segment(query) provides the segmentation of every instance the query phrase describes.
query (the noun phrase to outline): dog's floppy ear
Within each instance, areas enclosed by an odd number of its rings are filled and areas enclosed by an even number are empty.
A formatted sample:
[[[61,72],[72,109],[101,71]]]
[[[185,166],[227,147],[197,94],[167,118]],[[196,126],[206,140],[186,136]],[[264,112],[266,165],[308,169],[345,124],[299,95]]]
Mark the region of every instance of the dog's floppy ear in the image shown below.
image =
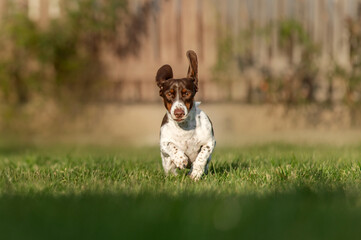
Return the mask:
[[[189,66],[187,76],[187,78],[192,78],[196,87],[196,91],[198,91],[198,64],[197,57],[196,53],[192,50],[188,50],[186,54],[189,61]]]
[[[156,77],[156,81],[157,85],[160,89],[160,94],[161,94],[163,87],[164,82],[168,80],[169,79],[173,78],[173,72],[171,66],[167,64],[168,65],[163,65],[157,72]]]

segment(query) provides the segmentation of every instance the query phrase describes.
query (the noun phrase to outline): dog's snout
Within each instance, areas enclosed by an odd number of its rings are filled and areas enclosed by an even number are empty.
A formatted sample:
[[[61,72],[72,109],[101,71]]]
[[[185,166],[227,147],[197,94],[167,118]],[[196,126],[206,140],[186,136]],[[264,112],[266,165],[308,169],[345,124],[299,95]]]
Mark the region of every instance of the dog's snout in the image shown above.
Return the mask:
[[[178,119],[183,117],[185,114],[184,110],[177,108],[176,110],[175,108],[174,114]]]

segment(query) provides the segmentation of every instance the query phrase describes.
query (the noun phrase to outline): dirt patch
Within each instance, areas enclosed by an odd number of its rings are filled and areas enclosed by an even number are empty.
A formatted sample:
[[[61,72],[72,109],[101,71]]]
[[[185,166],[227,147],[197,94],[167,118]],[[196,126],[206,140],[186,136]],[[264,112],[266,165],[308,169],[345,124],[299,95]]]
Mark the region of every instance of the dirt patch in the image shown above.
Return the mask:
[[[327,143],[340,145],[361,142],[361,128],[353,126],[348,109],[341,106],[330,109],[321,109],[315,106],[311,106],[288,109],[282,106],[270,105],[217,104],[203,104],[199,107],[204,110],[213,122],[215,134],[218,146],[240,145],[278,141],[296,143]],[[63,120],[54,120],[50,122],[42,120],[34,120],[28,122],[32,124],[30,137],[32,141],[49,142],[53,141],[69,143],[73,142],[89,144],[134,145],[157,145],[159,140],[159,131],[165,110],[161,102],[159,104],[127,105],[112,104],[94,105],[82,110],[83,114],[71,116],[63,116]]]

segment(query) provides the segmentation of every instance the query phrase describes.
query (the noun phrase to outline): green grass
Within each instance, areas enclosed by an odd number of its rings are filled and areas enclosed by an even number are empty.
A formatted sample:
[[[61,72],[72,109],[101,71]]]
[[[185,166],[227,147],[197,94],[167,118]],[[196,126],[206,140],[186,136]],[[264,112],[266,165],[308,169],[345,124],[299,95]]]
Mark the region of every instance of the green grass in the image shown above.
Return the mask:
[[[132,238],[163,239],[236,239],[358,239],[361,234],[361,146],[338,147],[324,146],[296,146],[281,144],[266,145],[227,149],[218,147],[214,154],[209,174],[198,182],[194,182],[186,176],[186,171],[180,171],[178,176],[165,177],[163,173],[158,148],[136,149],[125,149],[90,147],[49,147],[45,148],[9,145],[0,147],[0,239],[128,239]]]

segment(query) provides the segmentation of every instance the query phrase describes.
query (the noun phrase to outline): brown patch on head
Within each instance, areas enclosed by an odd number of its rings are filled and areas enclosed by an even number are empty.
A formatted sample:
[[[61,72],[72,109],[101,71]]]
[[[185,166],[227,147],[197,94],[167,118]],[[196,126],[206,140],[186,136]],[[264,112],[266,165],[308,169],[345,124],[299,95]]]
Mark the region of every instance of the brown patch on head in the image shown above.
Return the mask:
[[[157,84],[160,89],[159,94],[163,99],[166,109],[170,112],[172,106],[174,102],[178,100],[183,102],[187,108],[188,112],[192,109],[193,105],[194,97],[198,89],[198,62],[196,52],[189,50],[186,55],[189,61],[189,66],[187,76],[186,78],[178,79],[173,79],[173,75],[172,68],[168,65],[163,65],[158,71],[156,76],[156,80]]]
[[[173,79],[169,79],[168,81],[164,82],[162,90],[161,96],[163,99],[165,107],[168,111],[169,112],[170,112],[172,105],[175,100],[176,96],[176,90],[175,86],[176,81]]]
[[[164,83],[168,81],[169,79],[173,78],[173,73],[172,69],[170,65],[163,65],[157,72],[156,77],[156,81],[157,85],[160,89],[159,94],[161,96],[163,91],[163,87]]]
[[[180,100],[182,100],[186,106],[188,111],[193,107],[194,97],[197,91],[197,87],[194,82],[193,79],[187,78],[183,78],[185,79],[181,79],[182,81],[180,93]]]
[[[191,101],[190,103],[188,102],[184,104],[186,105],[188,112],[192,107],[193,105]]]
[[[190,51],[187,51],[186,55],[189,61],[189,65],[188,69],[187,78],[191,78],[194,83],[196,87],[196,93],[198,90],[198,62],[196,53],[192,50],[188,50]]]
[[[168,123],[168,117],[166,113],[165,116],[163,118],[161,125],[161,127],[164,125]]]
[[[172,105],[176,100],[183,101],[186,106],[188,111],[192,108],[195,94],[196,94],[196,87],[193,80],[188,78],[185,78],[181,79],[170,79],[167,81],[163,83],[163,86],[161,95],[163,99],[165,107],[169,112],[172,106]]]
[[[165,102],[165,106],[169,113],[170,111],[172,106],[172,102],[165,101],[164,104]]]

